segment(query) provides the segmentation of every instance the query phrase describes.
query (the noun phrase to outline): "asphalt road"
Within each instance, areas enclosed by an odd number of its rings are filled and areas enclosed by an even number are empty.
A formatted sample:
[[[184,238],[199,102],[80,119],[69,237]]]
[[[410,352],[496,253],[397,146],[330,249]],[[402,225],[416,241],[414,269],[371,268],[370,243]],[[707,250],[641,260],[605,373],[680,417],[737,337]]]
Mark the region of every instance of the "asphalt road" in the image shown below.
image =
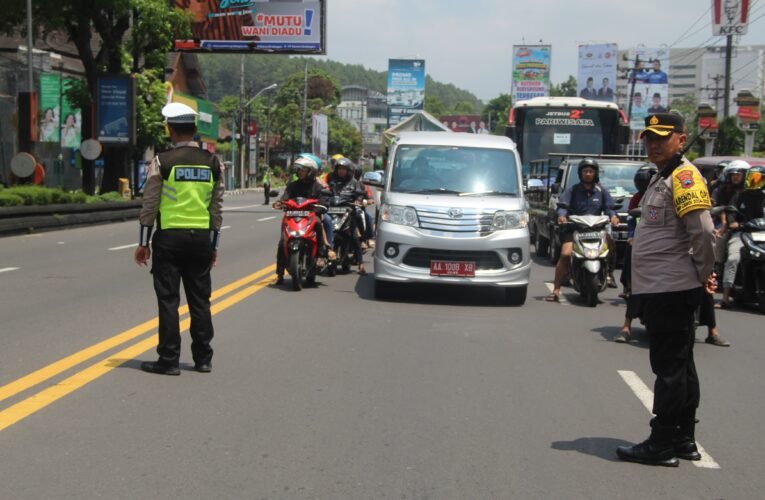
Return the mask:
[[[640,341],[626,345],[611,342],[623,320],[624,306],[610,289],[595,310],[582,306],[569,288],[561,305],[543,302],[553,270],[545,261],[534,264],[528,302],[522,307],[506,307],[498,290],[412,286],[400,290],[400,300],[380,302],[373,299],[373,274],[321,278],[319,287],[296,292],[273,286],[273,262],[280,218],[254,194],[227,198],[219,266],[213,271],[214,369],[210,375],[193,372],[186,334],[180,378],[142,373],[139,362],[155,359],[156,305],[148,270],[131,262],[138,231],[135,221],[0,239],[0,339],[0,499],[180,498],[321,499],[696,498],[761,498],[764,487],[761,422],[765,421],[762,363],[765,356],[762,316],[747,311],[719,311],[719,329],[734,345],[728,349],[706,345],[699,330],[696,356],[703,390],[697,439],[706,451],[702,464],[682,463],[678,469],[652,468],[618,461],[615,446],[642,441],[648,434],[650,391],[653,384],[642,327],[635,326]]]

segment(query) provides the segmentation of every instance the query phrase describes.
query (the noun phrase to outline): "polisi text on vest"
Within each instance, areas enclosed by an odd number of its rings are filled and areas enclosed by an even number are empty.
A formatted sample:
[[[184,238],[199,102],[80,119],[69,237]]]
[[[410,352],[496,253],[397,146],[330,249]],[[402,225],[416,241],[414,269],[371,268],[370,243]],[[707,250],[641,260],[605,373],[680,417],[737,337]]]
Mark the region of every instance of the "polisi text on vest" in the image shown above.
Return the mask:
[[[198,182],[209,182],[211,177],[211,171],[209,168],[193,167],[175,167],[175,181]]]

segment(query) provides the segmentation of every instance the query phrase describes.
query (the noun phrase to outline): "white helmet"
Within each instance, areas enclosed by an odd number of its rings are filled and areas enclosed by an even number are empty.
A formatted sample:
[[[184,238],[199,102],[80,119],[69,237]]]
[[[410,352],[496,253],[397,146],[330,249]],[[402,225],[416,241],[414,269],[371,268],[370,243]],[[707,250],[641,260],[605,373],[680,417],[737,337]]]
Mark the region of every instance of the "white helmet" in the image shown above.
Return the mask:
[[[752,167],[746,160],[737,159],[732,161],[725,166],[722,172],[723,175],[728,179],[731,174],[735,173],[739,173],[743,174]]]

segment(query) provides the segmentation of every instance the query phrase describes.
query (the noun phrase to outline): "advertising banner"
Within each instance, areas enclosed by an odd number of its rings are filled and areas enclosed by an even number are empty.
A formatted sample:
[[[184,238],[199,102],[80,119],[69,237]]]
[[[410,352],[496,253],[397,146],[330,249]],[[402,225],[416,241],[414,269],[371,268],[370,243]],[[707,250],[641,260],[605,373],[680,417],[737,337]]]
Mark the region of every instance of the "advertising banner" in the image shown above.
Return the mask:
[[[481,119],[480,115],[442,115],[440,118],[441,122],[447,127],[454,132],[478,133],[485,134],[490,134],[485,122]]]
[[[322,162],[326,162],[328,158],[328,124],[326,115],[319,113],[314,113],[311,118],[312,134],[312,153],[320,158]]]
[[[580,45],[578,63],[578,96],[587,99],[615,102],[615,87],[617,68],[617,44],[599,44],[597,45]]]
[[[43,74],[40,78],[40,108],[42,115],[39,121],[39,132],[38,137],[40,142],[59,142],[63,136],[62,147],[78,148],[81,141],[81,113],[79,109],[75,109],[63,94],[75,79],[66,78],[62,79],[58,74]]]
[[[512,94],[512,100],[514,104],[520,101],[542,96],[549,96],[550,82],[551,45],[538,45],[534,46],[513,46]]]
[[[175,40],[175,51],[234,52],[308,54],[325,54],[326,27],[325,18],[325,0],[290,2],[274,0],[174,0],[175,7],[186,11],[192,18],[192,39],[184,40]]]
[[[103,143],[130,145],[134,140],[133,99],[133,87],[131,77],[126,76],[99,77],[97,88],[97,122],[98,140]]]
[[[424,109],[425,87],[425,60],[391,59],[389,65],[387,83],[388,127],[392,127],[418,111]]]
[[[646,116],[651,113],[669,111],[669,87],[668,80],[669,48],[654,49],[641,47],[630,51],[630,62],[634,65],[637,57],[637,64],[628,75],[628,90],[631,91],[633,80],[635,84],[630,119],[630,127],[635,130],[644,128]]]
[[[749,0],[712,0],[712,22],[713,34],[717,36],[738,35],[743,35],[747,33],[750,2]]]

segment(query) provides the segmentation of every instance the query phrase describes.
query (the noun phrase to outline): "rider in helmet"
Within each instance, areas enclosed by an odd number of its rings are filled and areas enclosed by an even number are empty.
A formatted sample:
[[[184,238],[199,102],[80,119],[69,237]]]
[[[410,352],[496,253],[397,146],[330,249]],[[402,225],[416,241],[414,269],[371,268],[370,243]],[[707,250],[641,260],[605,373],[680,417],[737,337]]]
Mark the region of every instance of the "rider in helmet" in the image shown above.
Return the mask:
[[[344,196],[352,199],[357,208],[362,206],[362,201],[366,194],[362,184],[354,178],[355,165],[348,158],[342,157],[335,161],[332,173],[328,176],[327,181],[328,187],[333,196]],[[352,219],[352,243],[358,259],[358,270],[359,274],[366,274],[363,262],[363,256],[362,249],[360,244],[364,226],[363,214],[360,214],[361,210],[356,210],[355,215]]]
[[[619,219],[614,209],[614,202],[607,190],[599,184],[599,163],[593,158],[584,158],[579,163],[577,170],[580,182],[566,189],[560,198],[560,202],[566,204],[567,208],[558,208],[558,223],[565,223],[568,219],[568,215],[600,215],[604,213],[610,217],[613,225],[619,225]],[[553,292],[545,298],[548,302],[559,302],[561,285],[568,272],[570,258],[573,248],[573,234],[569,232],[561,232],[560,237],[562,245],[559,259],[556,266]],[[609,263],[608,286],[614,288],[616,284],[612,276],[613,262],[613,257]],[[609,247],[614,249],[613,242],[609,238]],[[615,256],[615,252],[611,252],[611,256]]]
[[[720,308],[730,308],[730,290],[733,285],[738,265],[740,261],[740,251],[743,245],[739,233],[742,225],[751,220],[764,217],[765,195],[763,191],[765,184],[765,167],[757,166],[746,169],[746,177],[742,184],[744,189],[736,193],[730,201],[729,206],[734,207],[737,211],[728,214],[728,222],[727,226],[730,235],[727,247],[728,251],[723,274],[723,292]]]
[[[747,161],[738,159],[730,162],[722,169],[721,177],[721,181],[711,194],[713,205],[722,206],[727,206],[734,195],[744,189],[744,179],[746,172],[751,166]]]
[[[615,342],[627,342],[631,340],[631,323],[634,318],[638,316],[637,305],[634,301],[631,301],[631,260],[632,242],[637,224],[637,217],[629,216],[627,222],[627,245],[625,249],[622,271],[620,279],[625,291],[620,295],[627,301],[627,310],[625,316],[625,321],[621,330],[614,339]],[[647,189],[651,179],[658,172],[658,168],[652,164],[647,164],[640,167],[633,177],[633,181],[637,192],[631,196],[627,210],[632,210],[638,207],[643,196]]]
[[[297,157],[292,166],[297,176],[297,180],[292,181],[288,183],[281,198],[273,204],[273,208],[280,209],[283,207],[283,201],[290,199],[303,198],[311,198],[319,200],[321,204],[324,200],[324,192],[325,186],[316,179],[316,175],[319,171],[321,167],[321,160],[312,154],[304,153]],[[282,250],[283,242],[280,241],[277,251],[277,284],[283,283],[284,270],[286,266]],[[317,236],[325,248],[329,247],[329,242],[327,238],[326,221],[324,224],[317,226]],[[321,231],[323,225],[325,230]]]

